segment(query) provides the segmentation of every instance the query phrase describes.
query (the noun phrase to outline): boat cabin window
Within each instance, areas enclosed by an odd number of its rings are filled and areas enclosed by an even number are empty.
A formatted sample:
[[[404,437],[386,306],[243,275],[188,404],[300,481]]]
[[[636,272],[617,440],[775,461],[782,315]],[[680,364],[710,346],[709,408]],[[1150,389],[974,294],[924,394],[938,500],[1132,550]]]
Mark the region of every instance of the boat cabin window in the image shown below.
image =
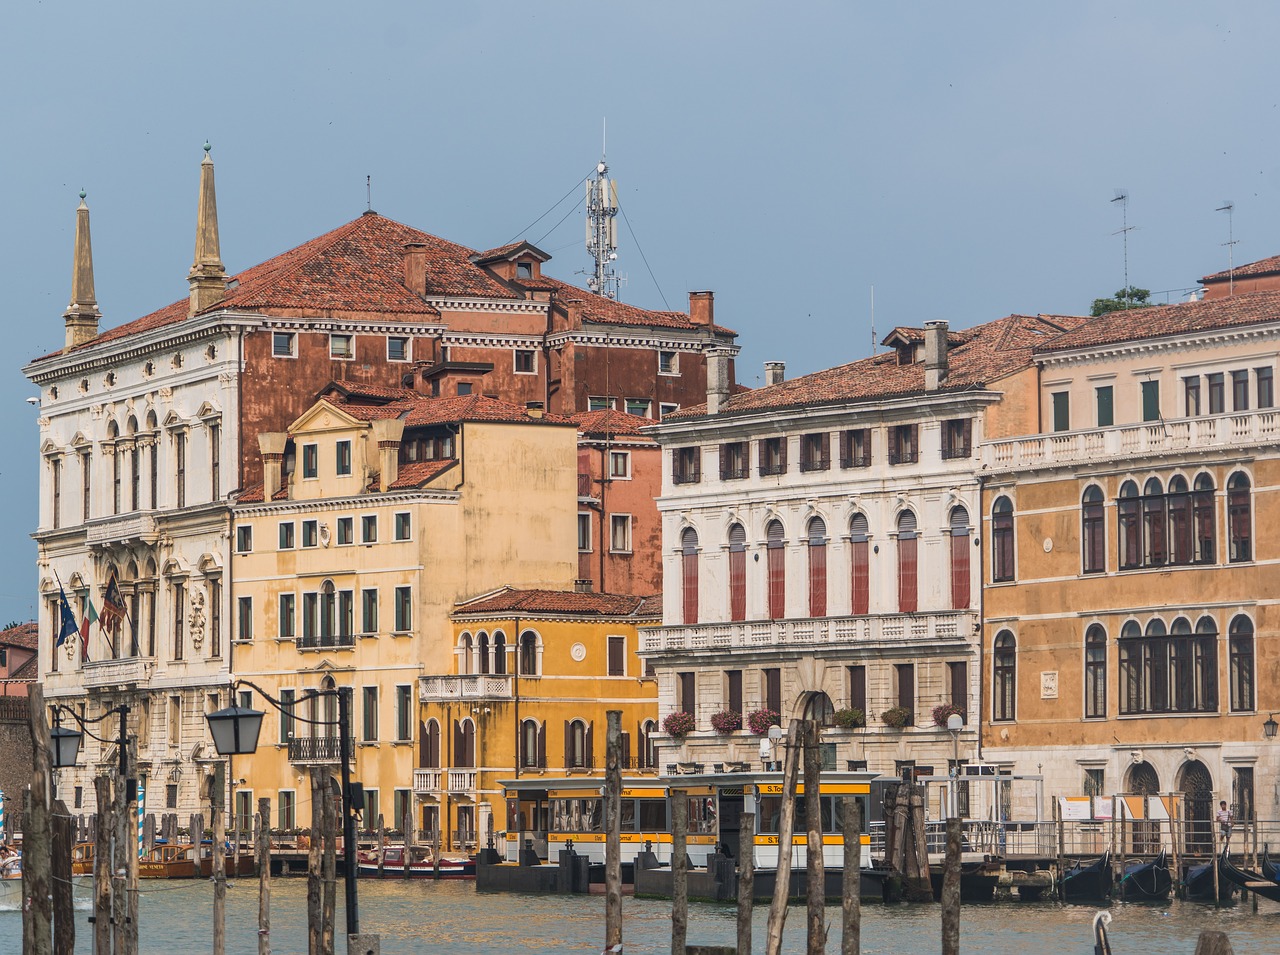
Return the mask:
[[[761,834],[776,834],[779,830],[783,797],[779,795],[766,795],[760,797],[757,815]],[[823,833],[838,833],[842,831],[838,802],[846,796],[825,796],[821,797],[821,823]],[[804,829],[805,809],[805,796],[797,795],[795,802],[794,818],[795,820],[794,831],[800,832]],[[865,795],[855,796],[862,804],[862,817],[865,821],[870,819],[869,797]]]
[[[715,834],[717,830],[716,798],[712,796],[695,796],[689,798],[688,827],[689,834]]]

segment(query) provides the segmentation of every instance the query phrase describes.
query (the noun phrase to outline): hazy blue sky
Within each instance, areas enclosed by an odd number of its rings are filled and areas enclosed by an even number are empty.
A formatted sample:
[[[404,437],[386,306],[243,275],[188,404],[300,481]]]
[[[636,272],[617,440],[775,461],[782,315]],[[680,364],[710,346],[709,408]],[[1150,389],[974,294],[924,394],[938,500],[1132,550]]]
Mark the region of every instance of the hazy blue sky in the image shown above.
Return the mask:
[[[624,207],[659,286],[655,286],[624,224],[619,259],[627,302],[684,309],[689,289],[714,289],[718,321],[741,331],[740,381],[757,382],[763,360],[784,359],[791,375],[861,357],[870,351],[869,287],[875,286],[877,329],[944,318],[959,328],[1017,311],[1079,313],[1123,284],[1119,210],[1109,202],[1118,186],[1130,191],[1130,280],[1151,290],[1182,289],[1227,264],[1227,220],[1215,207],[1234,200],[1237,263],[1280,252],[1280,166],[1275,53],[1280,7],[1264,3],[773,3],[365,2],[88,3],[15,1],[8,6],[0,56],[4,133],[0,138],[0,274],[6,294],[10,361],[0,384],[4,509],[0,513],[0,619],[33,613],[36,428],[21,364],[60,346],[69,291],[76,191],[86,188],[92,212],[97,294],[108,327],[183,297],[193,249],[198,163],[207,137],[217,164],[223,260],[235,272],[356,217],[365,207],[365,175],[373,176],[373,208],[402,222],[480,249],[510,241],[584,176],[599,158],[602,117],[608,117],[608,155]],[[545,235],[568,205],[523,234],[554,255],[548,271],[573,282],[587,265],[580,213]]]

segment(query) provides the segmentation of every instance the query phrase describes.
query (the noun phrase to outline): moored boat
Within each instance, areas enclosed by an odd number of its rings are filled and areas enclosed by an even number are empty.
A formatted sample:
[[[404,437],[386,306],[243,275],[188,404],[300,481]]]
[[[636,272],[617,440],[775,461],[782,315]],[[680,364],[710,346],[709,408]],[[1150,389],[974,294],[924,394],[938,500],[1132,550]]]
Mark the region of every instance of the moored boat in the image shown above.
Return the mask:
[[[1224,852],[1221,857],[1221,873],[1231,882],[1243,890],[1251,891],[1264,898],[1274,901],[1280,901],[1280,884],[1270,879],[1265,878],[1262,873],[1236,866],[1232,863],[1228,854]]]
[[[1188,899],[1214,902],[1214,878],[1212,861],[1189,867],[1185,882]],[[1227,878],[1219,865],[1218,884],[1218,902],[1230,901],[1234,896],[1235,884]]]
[[[1280,884],[1280,866],[1270,860],[1269,855],[1269,847],[1264,847],[1263,854],[1260,865],[1261,871],[1264,877]]]
[[[186,844],[165,844],[156,846],[139,860],[138,871],[139,878],[191,878],[196,875],[197,867],[193,846]]]
[[[1113,882],[1113,874],[1110,851],[1106,851],[1097,861],[1087,865],[1077,861],[1061,875],[1061,896],[1064,901],[1096,902],[1110,899]]]
[[[1168,899],[1172,885],[1172,876],[1168,868],[1166,852],[1162,851],[1152,861],[1144,863],[1139,862],[1126,864],[1119,886],[1119,894],[1122,899],[1135,901],[1139,900],[1164,901]]]
[[[360,852],[358,858],[358,870],[360,878],[402,879],[405,874],[405,848],[401,845],[389,845],[383,848]],[[426,846],[409,846],[409,878],[435,878],[437,869],[431,848]],[[439,861],[439,879],[467,879],[476,877],[476,861],[471,857],[448,857],[442,855]],[[382,868],[379,868],[379,852],[381,852]]]

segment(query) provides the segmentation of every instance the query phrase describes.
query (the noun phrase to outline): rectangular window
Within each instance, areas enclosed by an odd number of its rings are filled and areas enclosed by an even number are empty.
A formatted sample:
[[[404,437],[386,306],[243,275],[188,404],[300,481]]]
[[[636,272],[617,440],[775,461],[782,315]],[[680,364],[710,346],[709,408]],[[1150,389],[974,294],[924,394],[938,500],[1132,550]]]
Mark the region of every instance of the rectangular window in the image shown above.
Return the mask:
[[[608,676],[626,676],[625,655],[625,636],[612,636],[608,636],[607,658]]]
[[[209,427],[210,453],[211,490],[211,500],[217,501],[221,497],[220,480],[220,469],[221,443],[220,426],[212,423]],[[134,508],[137,508],[137,490],[135,481],[133,493]]]
[[[1159,381],[1142,381],[1141,386],[1143,421],[1156,421],[1161,419]]]
[[[459,396],[465,396],[473,393],[473,383],[469,382],[458,382],[456,386],[456,394]]]
[[[850,708],[862,711],[865,717],[867,713],[867,681],[865,665],[853,665],[847,667],[849,689],[848,694]]]
[[[599,411],[611,409],[614,403],[612,398],[600,396],[589,396],[588,401],[588,411]]]
[[[352,472],[352,448],[350,440],[341,440],[336,443],[336,474],[340,476],[349,476]]]
[[[280,691],[279,737],[278,742],[286,745],[294,736],[294,713],[295,689],[287,688]]]
[[[659,419],[665,418],[666,416],[679,410],[680,405],[676,403],[663,402],[659,404]]]
[[[318,445],[314,444],[305,444],[302,449],[302,477],[308,479],[313,479],[318,477]]]
[[[787,472],[787,442],[785,437],[762,438],[758,443],[758,466],[759,474],[763,476],[774,475],[780,475]]]
[[[295,546],[295,524],[292,522],[281,522],[278,528],[278,549],[282,550],[293,549]]]
[[[1185,412],[1185,417],[1194,417],[1201,414],[1201,392],[1199,376],[1188,376],[1183,379],[1184,386]]]
[[[370,544],[376,542],[378,538],[377,515],[364,515],[362,518],[362,543]]]
[[[914,725],[915,699],[915,669],[914,664],[896,664],[894,668],[895,674],[897,706],[907,710],[909,714],[906,725]]]
[[[960,709],[961,715],[967,719],[968,685],[968,666],[966,661],[952,661],[947,663],[949,691],[949,702]]]
[[[406,541],[411,539],[411,514],[407,512],[399,512],[394,515],[394,539],[397,541]]]
[[[52,508],[51,520],[54,529],[60,528],[61,473],[61,461],[55,458],[50,460]]]
[[[972,454],[972,419],[964,418],[962,419],[950,419],[942,421],[941,438],[941,455],[944,460],[951,460],[969,458]]]
[[[238,596],[237,601],[237,639],[241,641],[251,641],[253,637],[253,627],[252,596]]]
[[[1095,797],[1106,795],[1105,784],[1105,768],[1088,768],[1084,770],[1084,775],[1082,791],[1084,796]]]
[[[531,262],[523,261],[517,263],[517,279],[531,279],[533,276],[533,267]]]
[[[87,522],[91,516],[91,451],[79,452],[82,482],[82,519]]]
[[[303,548],[313,548],[318,546],[318,520],[304,520],[302,523],[302,539],[301,543]]]
[[[1225,387],[1224,376],[1221,372],[1207,375],[1208,389],[1208,408],[1209,414],[1221,414],[1225,412]]]
[[[185,506],[186,476],[186,436],[182,433],[175,433],[174,438],[176,470],[176,506],[180,508]]]
[[[631,464],[630,451],[610,451],[609,456],[610,478],[614,479],[629,480],[631,476]]]
[[[918,426],[914,424],[891,426],[889,433],[889,463],[893,465],[918,462]]]
[[[378,591],[375,587],[361,590],[361,632],[365,634],[373,634],[377,632],[378,626]]]
[[[1237,413],[1249,410],[1249,372],[1245,370],[1231,371],[1233,402],[1233,411]]]
[[[277,331],[273,333],[272,340],[272,354],[276,357],[293,357],[295,354],[295,345],[296,335],[293,333]]]
[[[361,812],[361,818],[365,829],[371,829],[375,827],[379,818],[380,806],[379,798],[380,794],[378,789],[365,788],[364,793],[364,806]]]
[[[700,478],[701,449],[696,447],[673,448],[673,461],[672,478],[674,484],[685,484],[698,483]]]
[[[748,477],[749,471],[749,446],[747,442],[732,442],[720,445],[719,449],[720,475],[720,480],[736,480]]]
[[[387,360],[393,362],[404,362],[410,360],[410,339],[407,337],[395,336],[389,336],[387,340]]]
[[[394,595],[394,628],[396,632],[406,632],[412,629],[412,588],[408,586],[400,586],[395,588]]]
[[[579,512],[577,516],[577,539],[578,551],[582,553],[590,552],[592,549],[591,516],[590,512]]]
[[[253,528],[249,525],[242,525],[237,527],[236,532],[236,549],[238,553],[248,553],[252,551],[252,534]]]
[[[1257,396],[1257,408],[1262,409],[1271,409],[1274,405],[1274,394],[1273,371],[1271,367],[1261,367],[1255,369]]]
[[[291,790],[279,790],[278,795],[278,825],[281,830],[290,830],[296,828],[296,792]]]
[[[362,693],[362,714],[363,718],[362,725],[362,739],[367,742],[378,741],[378,686],[365,686]]]
[[[781,714],[782,703],[781,668],[766,668],[761,671],[764,695],[764,708]]]
[[[870,467],[871,462],[871,434],[870,429],[857,429],[841,432],[840,441],[841,467],[845,469]]]
[[[185,603],[185,586],[180,582],[175,582],[172,589],[174,614],[173,619],[173,660],[178,661],[184,659],[184,637]]]
[[[281,593],[279,597],[279,638],[284,639],[293,639],[296,635],[296,625],[295,621],[296,611],[296,595],[292,593]]]
[[[1097,427],[1111,427],[1114,423],[1113,392],[1113,385],[1095,387]]]
[[[337,536],[337,545],[348,545],[353,543],[354,538],[353,521],[353,517],[339,517],[336,522]]]
[[[338,359],[342,360],[354,358],[353,336],[349,334],[330,334],[330,355],[331,359]]]
[[[667,375],[678,375],[678,354],[674,351],[664,351],[660,350],[658,353],[658,370],[660,374]]]
[[[830,435],[826,433],[803,434],[800,439],[800,468],[801,472],[825,471],[830,469]]]
[[[676,672],[677,684],[677,697],[676,706],[678,710],[692,714],[696,712],[696,683],[695,674],[691,672]]]
[[[178,746],[181,742],[182,708],[182,700],[180,695],[173,695],[169,697],[168,718],[168,741],[170,746]]]
[[[739,714],[743,714],[743,683],[741,670],[730,670],[725,672],[725,697],[728,711]]]
[[[412,739],[412,687],[408,685],[396,685],[396,738],[400,741],[406,741]]]
[[[626,412],[630,414],[641,417],[651,417],[652,402],[647,399],[628,398],[625,402]]]
[[[1062,391],[1051,393],[1053,428],[1054,432],[1070,430],[1069,397],[1069,392]]]
[[[516,349],[514,352],[514,372],[517,374],[536,374],[536,352],[531,349]]]
[[[631,515],[615,514],[610,517],[610,548],[613,553],[631,553]]]

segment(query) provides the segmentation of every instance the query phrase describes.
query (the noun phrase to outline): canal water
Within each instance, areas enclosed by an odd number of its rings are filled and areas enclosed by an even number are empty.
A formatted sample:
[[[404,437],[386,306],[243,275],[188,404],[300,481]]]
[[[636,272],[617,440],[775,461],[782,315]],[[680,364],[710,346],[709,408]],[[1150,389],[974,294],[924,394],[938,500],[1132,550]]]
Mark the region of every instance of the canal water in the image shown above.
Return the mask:
[[[603,897],[476,894],[473,882],[360,882],[361,928],[381,934],[383,955],[554,955],[603,951]],[[1218,910],[1196,903],[1172,902],[1167,905],[1113,904],[1110,932],[1115,955],[1192,955],[1200,930],[1211,927],[1227,932],[1238,955],[1280,955],[1280,905],[1262,902],[1256,916],[1247,903]],[[1094,908],[1009,902],[965,906],[962,917],[962,951],[987,955],[1093,955],[1090,925]],[[140,905],[140,955],[185,955],[211,951],[212,886],[206,881],[146,881]],[[862,953],[869,955],[939,952],[940,917],[937,905],[864,906]],[[624,951],[630,955],[668,955],[670,948],[670,901],[624,899]],[[306,952],[305,880],[296,878],[272,881],[272,952],[282,955]],[[230,955],[253,955],[257,950],[257,888],[255,880],[241,880],[228,889],[227,950]],[[734,944],[734,907],[691,903],[688,936],[689,943]],[[21,913],[0,910],[0,955],[21,953]],[[784,950],[791,955],[804,953],[805,912],[801,905],[789,912]],[[89,912],[77,911],[77,953],[91,953]],[[828,907],[829,952],[839,952],[839,907]],[[766,911],[756,908],[756,952],[763,950]],[[339,884],[339,953],[345,953]]]

